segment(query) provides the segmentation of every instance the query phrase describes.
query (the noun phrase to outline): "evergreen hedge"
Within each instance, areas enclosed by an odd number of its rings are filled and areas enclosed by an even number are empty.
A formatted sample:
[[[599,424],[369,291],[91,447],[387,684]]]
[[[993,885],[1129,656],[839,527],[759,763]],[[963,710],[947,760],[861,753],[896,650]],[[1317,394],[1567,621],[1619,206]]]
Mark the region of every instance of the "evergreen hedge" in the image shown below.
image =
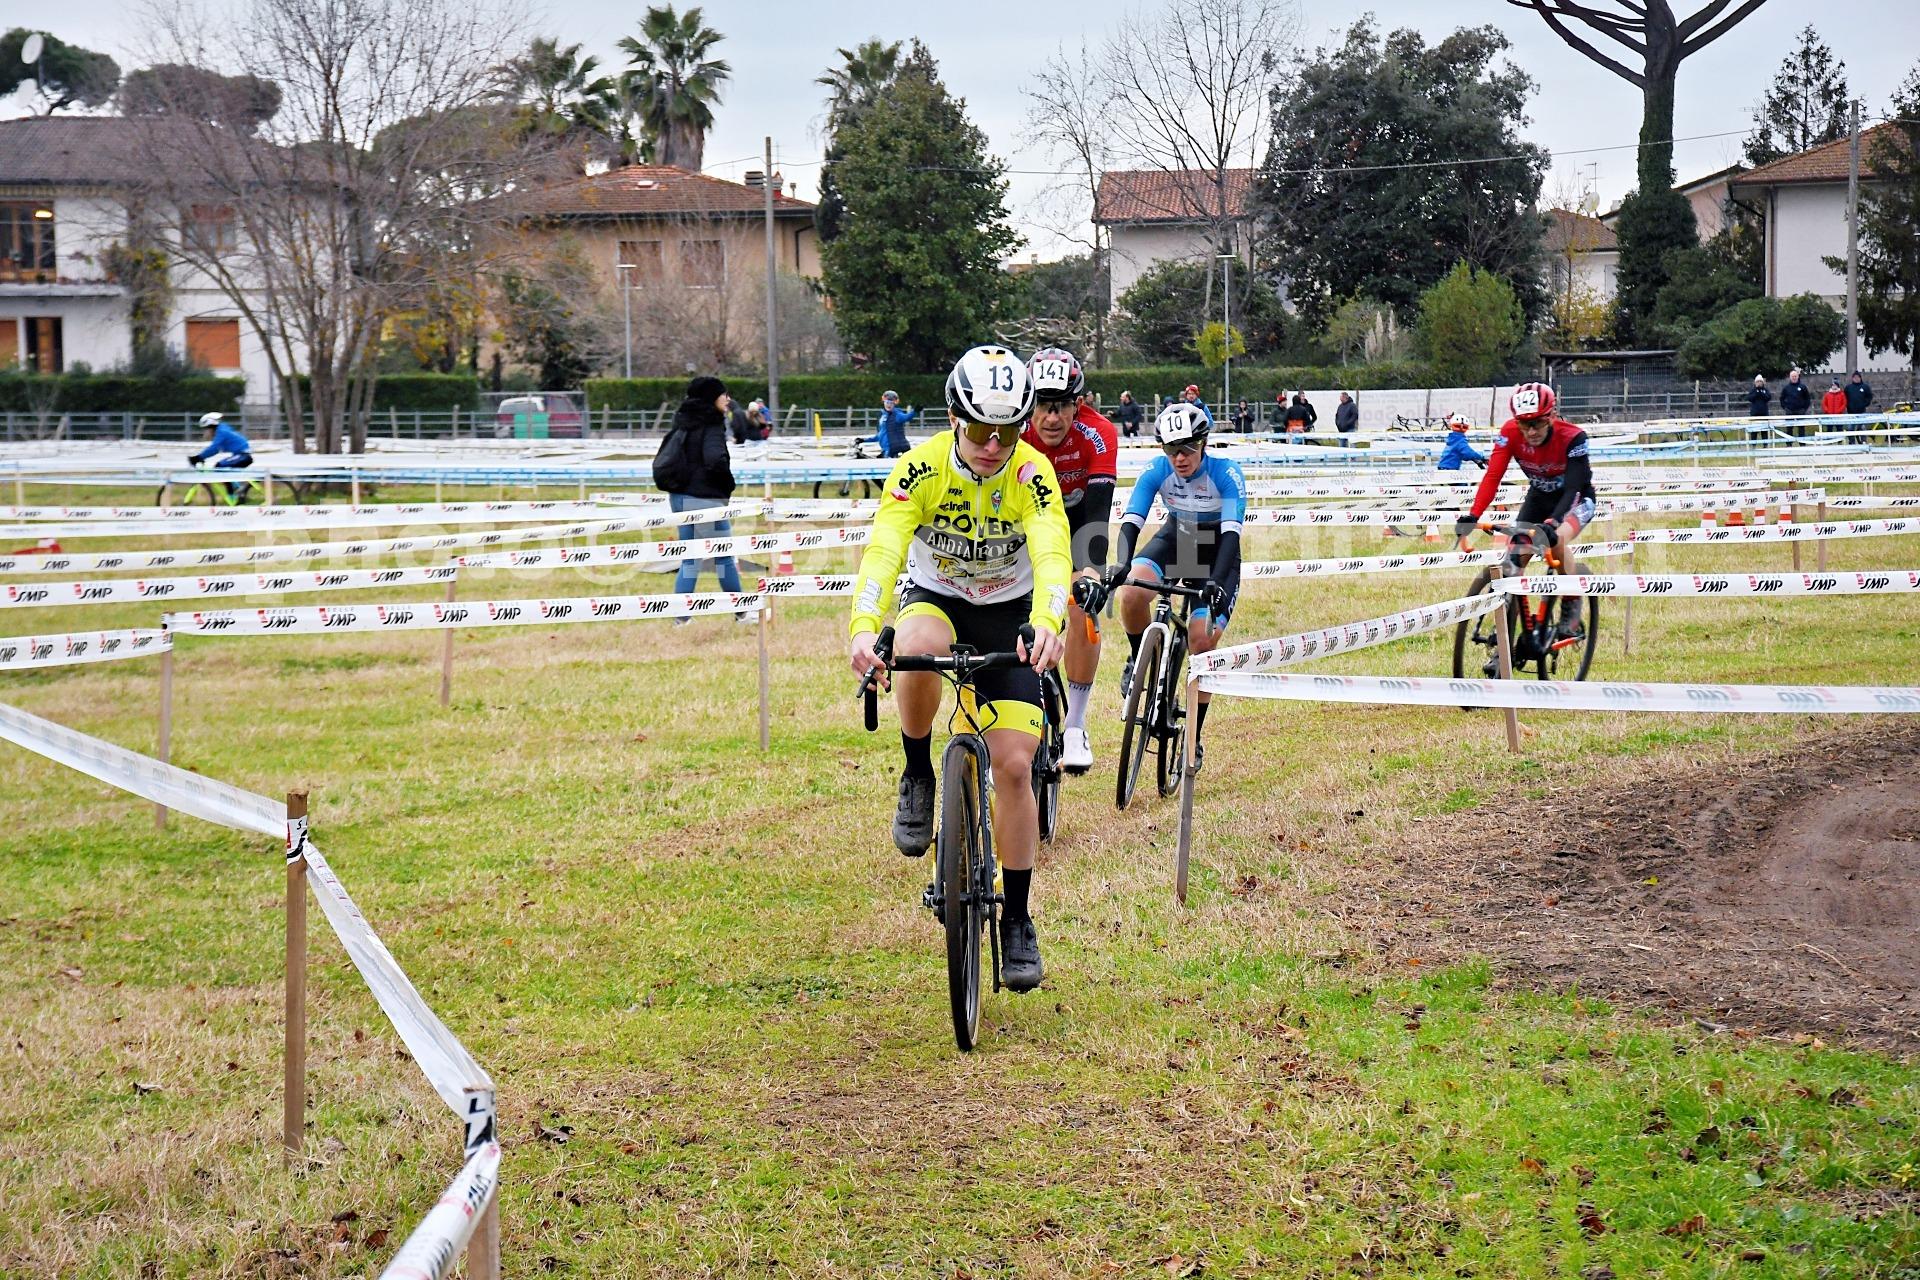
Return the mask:
[[[443,412],[450,409],[473,410],[480,406],[481,382],[472,374],[446,374],[426,372],[380,374],[374,390],[373,412],[380,413],[390,409],[406,412],[417,410]],[[305,374],[300,379],[304,394],[309,381]]]
[[[79,373],[51,375],[0,373],[0,412],[33,413],[37,399],[53,413],[173,413],[236,412],[245,390],[244,379],[203,376],[160,378],[118,374]]]

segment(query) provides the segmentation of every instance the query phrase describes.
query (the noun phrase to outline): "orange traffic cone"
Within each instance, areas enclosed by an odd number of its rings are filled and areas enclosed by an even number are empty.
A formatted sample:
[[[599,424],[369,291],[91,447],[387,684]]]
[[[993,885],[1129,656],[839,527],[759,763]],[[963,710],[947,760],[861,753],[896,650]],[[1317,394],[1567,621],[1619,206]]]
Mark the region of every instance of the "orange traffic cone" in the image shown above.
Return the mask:
[[[782,575],[792,575],[794,571],[793,557],[790,549],[784,549],[779,553],[776,565],[776,573]]]
[[[1738,506],[1730,508],[1727,514],[1726,525],[1730,527],[1740,526],[1745,523],[1743,512]]]
[[[1715,528],[1715,518],[1714,513],[1711,508],[1703,508],[1700,517],[1700,528],[1704,530]]]
[[[1422,540],[1429,544],[1439,544],[1442,540],[1438,523],[1428,523]]]

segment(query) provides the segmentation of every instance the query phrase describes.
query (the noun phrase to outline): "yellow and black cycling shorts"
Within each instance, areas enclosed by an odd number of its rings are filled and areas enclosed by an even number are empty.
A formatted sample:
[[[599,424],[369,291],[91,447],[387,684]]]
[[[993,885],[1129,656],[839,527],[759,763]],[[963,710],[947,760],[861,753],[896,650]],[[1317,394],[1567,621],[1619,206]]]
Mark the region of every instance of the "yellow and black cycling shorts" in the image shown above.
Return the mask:
[[[1031,595],[997,603],[976,603],[934,592],[914,583],[902,594],[896,624],[918,616],[935,616],[947,624],[952,644],[968,646],[978,653],[1002,652],[1015,649],[1020,628],[1030,620],[1032,605]],[[972,680],[974,714],[982,730],[1010,729],[1041,737],[1041,679],[1029,664],[983,671]]]

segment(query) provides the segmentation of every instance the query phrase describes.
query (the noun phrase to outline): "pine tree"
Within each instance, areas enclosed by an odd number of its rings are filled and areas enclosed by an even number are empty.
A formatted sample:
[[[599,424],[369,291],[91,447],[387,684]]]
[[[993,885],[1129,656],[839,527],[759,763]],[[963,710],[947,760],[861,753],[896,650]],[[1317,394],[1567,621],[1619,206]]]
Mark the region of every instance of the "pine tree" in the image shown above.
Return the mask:
[[[987,153],[986,136],[967,118],[964,101],[949,94],[931,54],[917,40],[899,67],[891,89],[838,131],[837,184],[846,209],[840,235],[822,248],[824,282],[849,349],[867,353],[881,368],[905,372],[935,372],[971,345],[986,340],[1009,286],[999,263],[1021,240],[1007,221],[1003,166]]]
[[[1756,167],[1846,136],[1849,125],[1849,93],[1845,64],[1820,39],[1811,24],[1799,34],[1797,47],[1784,59],[1769,91],[1756,109],[1754,131],[1745,139],[1745,163]]]

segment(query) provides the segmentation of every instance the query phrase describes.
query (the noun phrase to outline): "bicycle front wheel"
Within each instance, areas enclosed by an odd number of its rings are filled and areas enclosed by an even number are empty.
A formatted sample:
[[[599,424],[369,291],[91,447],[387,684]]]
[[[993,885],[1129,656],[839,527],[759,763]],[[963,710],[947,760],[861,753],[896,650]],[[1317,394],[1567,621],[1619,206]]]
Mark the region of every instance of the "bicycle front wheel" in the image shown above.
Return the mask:
[[[1499,679],[1497,615],[1490,613],[1456,624],[1451,672],[1455,679]],[[1522,609],[1516,596],[1508,607],[1509,641],[1511,646],[1519,637]],[[1467,595],[1478,596],[1489,591],[1493,574],[1491,568],[1484,568],[1474,578]]]
[[[975,866],[982,860],[982,815],[978,774],[983,765],[979,746],[971,739],[959,736],[951,741],[943,758],[941,786],[942,811],[937,843],[938,872],[941,879],[952,1024],[957,1046],[963,1052],[971,1051],[977,1040],[981,1007],[982,908],[992,904],[981,902],[973,882]]]
[[[1061,762],[1064,750],[1064,700],[1058,671],[1049,671],[1042,679],[1042,707],[1043,717],[1040,742],[1036,748],[1032,768],[1032,784],[1037,803],[1039,836],[1043,843],[1050,843],[1056,835],[1061,785]]]
[[[1123,720],[1123,735],[1116,792],[1116,807],[1125,810],[1135,792],[1148,747],[1152,739],[1155,701],[1165,632],[1163,627],[1150,626],[1143,636],[1141,646],[1132,666],[1132,683]]]
[[[1184,750],[1187,729],[1184,703],[1186,642],[1176,635],[1172,640],[1161,675],[1162,688],[1158,698],[1157,753],[1157,789],[1163,799],[1178,792],[1185,769]]]
[[[1597,644],[1600,603],[1597,597],[1589,596],[1583,599],[1578,609],[1582,625],[1578,636],[1570,640],[1557,640],[1540,664],[1541,678],[1583,681],[1587,678]],[[1585,563],[1575,562],[1569,573],[1589,577],[1592,571]]]

